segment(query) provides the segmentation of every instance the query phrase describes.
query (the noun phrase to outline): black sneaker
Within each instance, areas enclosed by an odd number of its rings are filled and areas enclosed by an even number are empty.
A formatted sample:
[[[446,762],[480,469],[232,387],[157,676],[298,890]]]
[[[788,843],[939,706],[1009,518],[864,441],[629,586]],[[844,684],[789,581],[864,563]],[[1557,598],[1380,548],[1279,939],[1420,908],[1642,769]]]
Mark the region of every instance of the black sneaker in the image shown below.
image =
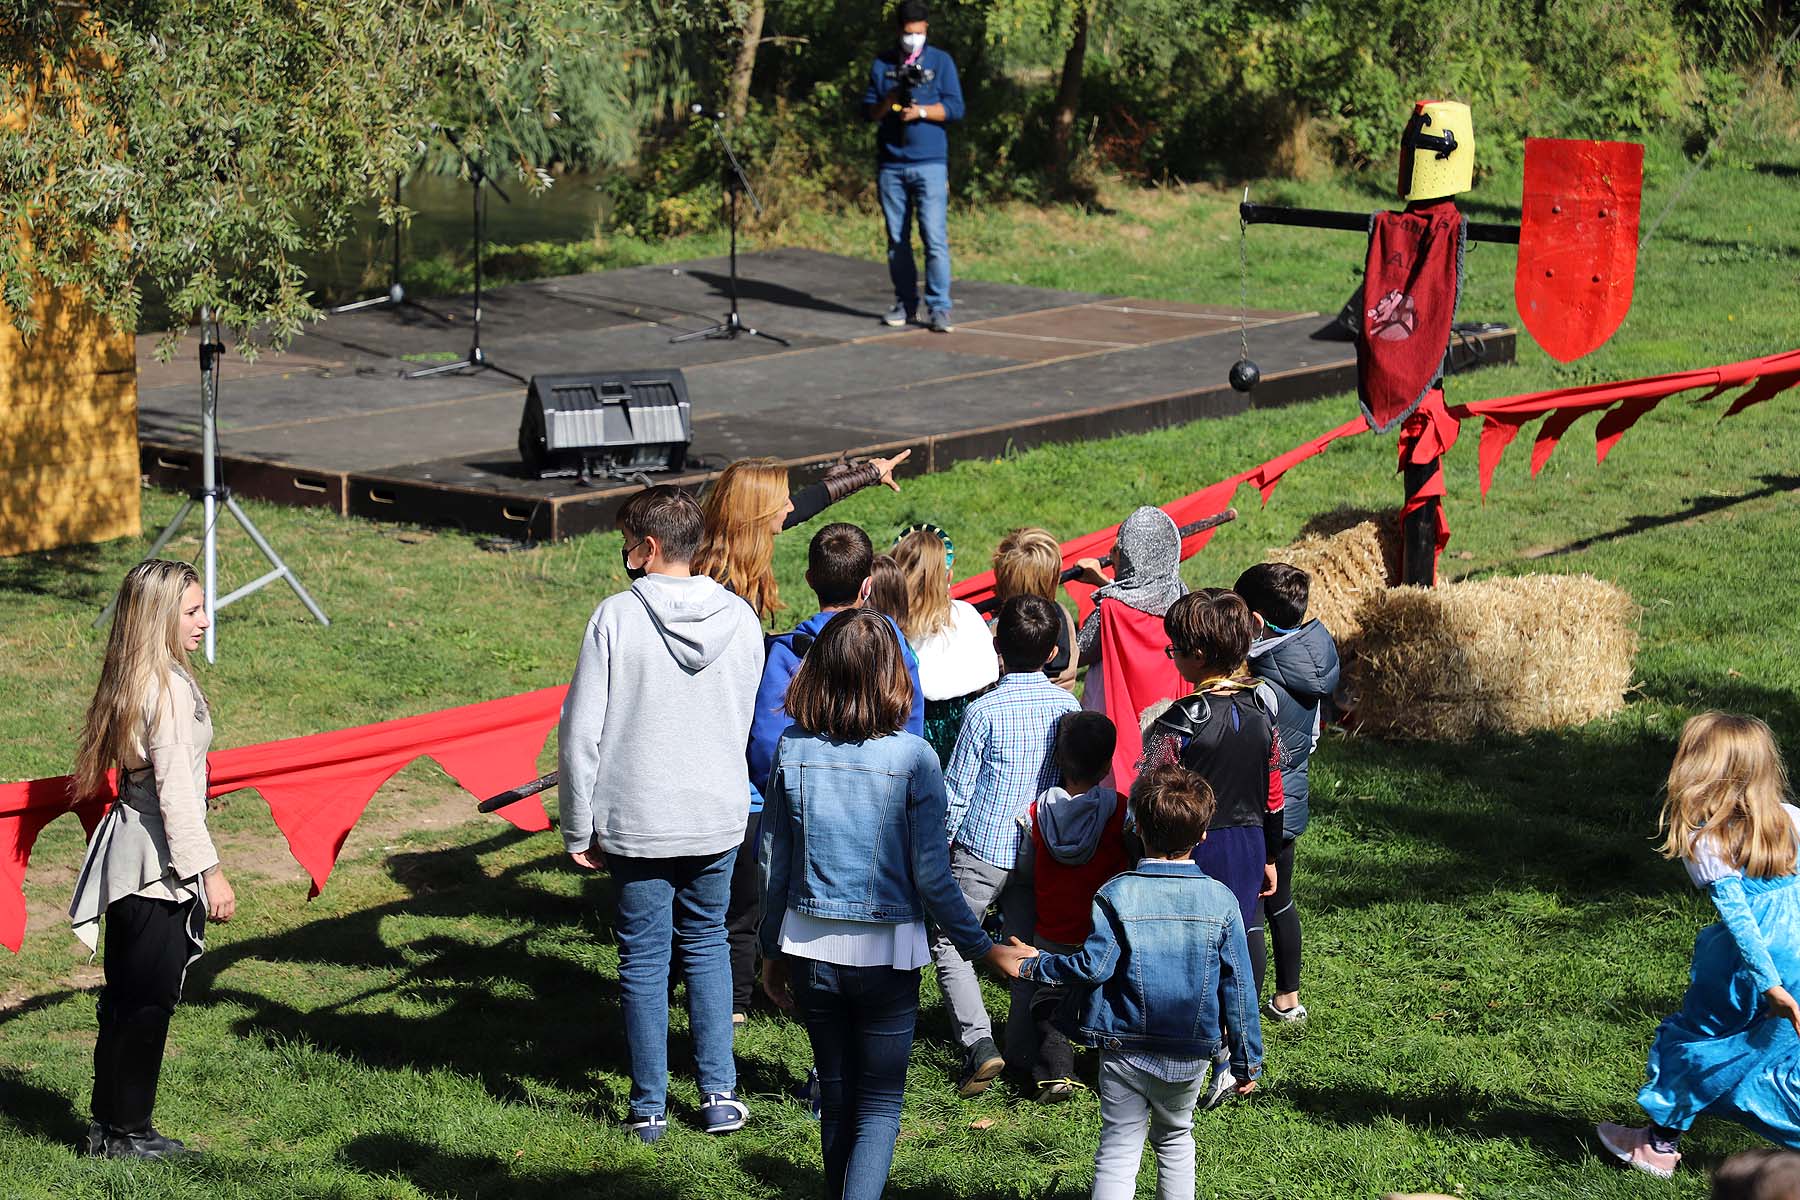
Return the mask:
[[[647,1145],[659,1140],[667,1132],[667,1120],[664,1114],[642,1116],[632,1116],[624,1124],[625,1130]]]
[[[178,1140],[166,1137],[152,1128],[139,1132],[126,1132],[108,1128],[104,1134],[104,1157],[114,1159],[131,1159],[156,1160],[193,1155],[197,1153]]]
[[[970,1098],[981,1094],[1005,1068],[1005,1060],[991,1038],[982,1038],[969,1053],[963,1071],[956,1084],[956,1093],[963,1098]]]

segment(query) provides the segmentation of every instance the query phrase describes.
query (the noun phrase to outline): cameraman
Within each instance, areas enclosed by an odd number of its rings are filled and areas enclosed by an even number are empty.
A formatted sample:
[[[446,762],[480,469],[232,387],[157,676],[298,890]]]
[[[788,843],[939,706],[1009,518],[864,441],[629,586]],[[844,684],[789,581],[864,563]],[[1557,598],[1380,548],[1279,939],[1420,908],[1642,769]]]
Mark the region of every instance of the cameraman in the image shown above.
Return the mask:
[[[878,123],[878,193],[886,225],[889,269],[895,292],[895,303],[882,319],[887,326],[903,326],[915,318],[918,306],[918,281],[910,241],[911,218],[916,214],[925,257],[925,324],[936,333],[951,331],[950,260],[946,226],[948,197],[946,124],[964,116],[964,103],[954,62],[943,50],[926,45],[929,12],[924,0],[902,0],[895,12],[900,44],[877,54],[863,101],[865,117]]]

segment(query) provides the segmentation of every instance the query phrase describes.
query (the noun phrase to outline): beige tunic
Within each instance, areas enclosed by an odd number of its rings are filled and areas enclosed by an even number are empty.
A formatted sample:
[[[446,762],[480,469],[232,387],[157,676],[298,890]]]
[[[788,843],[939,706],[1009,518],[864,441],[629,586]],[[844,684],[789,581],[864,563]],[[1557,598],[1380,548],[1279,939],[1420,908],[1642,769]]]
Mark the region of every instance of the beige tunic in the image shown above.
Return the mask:
[[[206,828],[206,754],[213,736],[210,715],[197,686],[178,668],[174,668],[146,708],[144,723],[119,776],[120,797],[96,829],[78,877],[69,915],[76,935],[92,950],[97,946],[99,919],[114,900],[134,895],[179,902],[193,899],[205,906],[202,874],[220,861]]]

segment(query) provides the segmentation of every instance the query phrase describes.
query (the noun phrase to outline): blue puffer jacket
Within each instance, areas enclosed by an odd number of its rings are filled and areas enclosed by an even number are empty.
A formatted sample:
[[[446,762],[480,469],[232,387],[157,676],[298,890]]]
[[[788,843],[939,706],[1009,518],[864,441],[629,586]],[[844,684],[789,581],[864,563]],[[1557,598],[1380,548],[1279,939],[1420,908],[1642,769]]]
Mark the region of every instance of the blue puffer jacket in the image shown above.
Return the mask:
[[[1276,722],[1282,745],[1282,783],[1284,799],[1284,835],[1292,839],[1304,832],[1309,821],[1309,760],[1320,736],[1321,702],[1331,696],[1339,684],[1340,668],[1337,648],[1328,630],[1315,618],[1290,633],[1262,639],[1253,644],[1248,659],[1249,671],[1271,684],[1277,700]]]
[[[764,956],[778,955],[782,915],[790,909],[812,917],[899,924],[930,918],[970,960],[986,954],[993,945],[950,874],[949,848],[943,836],[947,800],[937,754],[922,738],[904,731],[858,743],[835,742],[791,724],[779,742],[758,837],[758,857],[762,907],[761,942]]]
[[[1093,933],[1074,955],[1040,955],[1025,968],[1030,979],[1074,986],[1058,1018],[1078,1042],[1108,1050],[1136,1049],[1194,1058],[1213,1056],[1229,1044],[1233,1073],[1240,1079],[1256,1078],[1263,1058],[1256,992],[1239,905],[1232,892],[1189,860],[1146,860],[1102,885],[1093,902]]]

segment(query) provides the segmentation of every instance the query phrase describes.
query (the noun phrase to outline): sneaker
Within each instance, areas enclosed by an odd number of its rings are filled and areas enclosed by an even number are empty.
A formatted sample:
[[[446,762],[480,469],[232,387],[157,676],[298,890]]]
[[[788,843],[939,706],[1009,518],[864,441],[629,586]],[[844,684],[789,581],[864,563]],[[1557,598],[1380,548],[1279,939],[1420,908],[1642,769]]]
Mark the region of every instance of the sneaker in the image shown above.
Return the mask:
[[[734,1011],[731,1018],[734,1033],[747,1025],[748,1018],[746,1012]]]
[[[925,324],[930,331],[937,333],[947,333],[954,332],[949,310],[928,309]]]
[[[1237,1081],[1227,1059],[1214,1059],[1211,1081],[1199,1100],[1197,1107],[1203,1110],[1210,1110],[1217,1107],[1230,1097]]]
[[[912,319],[912,314],[903,303],[897,301],[882,317],[882,324],[891,327],[905,327]]]
[[[701,1131],[711,1134],[722,1134],[736,1131],[742,1128],[748,1120],[749,1110],[734,1090],[707,1094],[702,1095],[699,1113]]]
[[[661,1114],[647,1116],[633,1116],[625,1122],[624,1129],[644,1143],[649,1144],[656,1142],[666,1133],[667,1127],[666,1115]]]
[[[1263,1007],[1262,1012],[1266,1018],[1283,1023],[1300,1023],[1306,1021],[1308,1013],[1304,1005],[1297,1002],[1292,1008],[1283,1009],[1276,1006],[1271,998]]]
[[[1635,1170],[1663,1179],[1670,1179],[1681,1158],[1680,1152],[1658,1150],[1652,1145],[1648,1128],[1628,1128],[1612,1123],[1600,1123],[1596,1128],[1596,1134],[1603,1147],[1623,1164]]]
[[[963,1098],[972,1098],[986,1090],[990,1082],[1004,1070],[1005,1062],[991,1038],[981,1038],[966,1058],[965,1067],[956,1084],[957,1095]]]
[[[161,1134],[152,1127],[140,1132],[125,1132],[108,1128],[103,1135],[103,1156],[112,1159],[132,1159],[155,1160],[195,1155],[196,1153],[180,1141]]]

